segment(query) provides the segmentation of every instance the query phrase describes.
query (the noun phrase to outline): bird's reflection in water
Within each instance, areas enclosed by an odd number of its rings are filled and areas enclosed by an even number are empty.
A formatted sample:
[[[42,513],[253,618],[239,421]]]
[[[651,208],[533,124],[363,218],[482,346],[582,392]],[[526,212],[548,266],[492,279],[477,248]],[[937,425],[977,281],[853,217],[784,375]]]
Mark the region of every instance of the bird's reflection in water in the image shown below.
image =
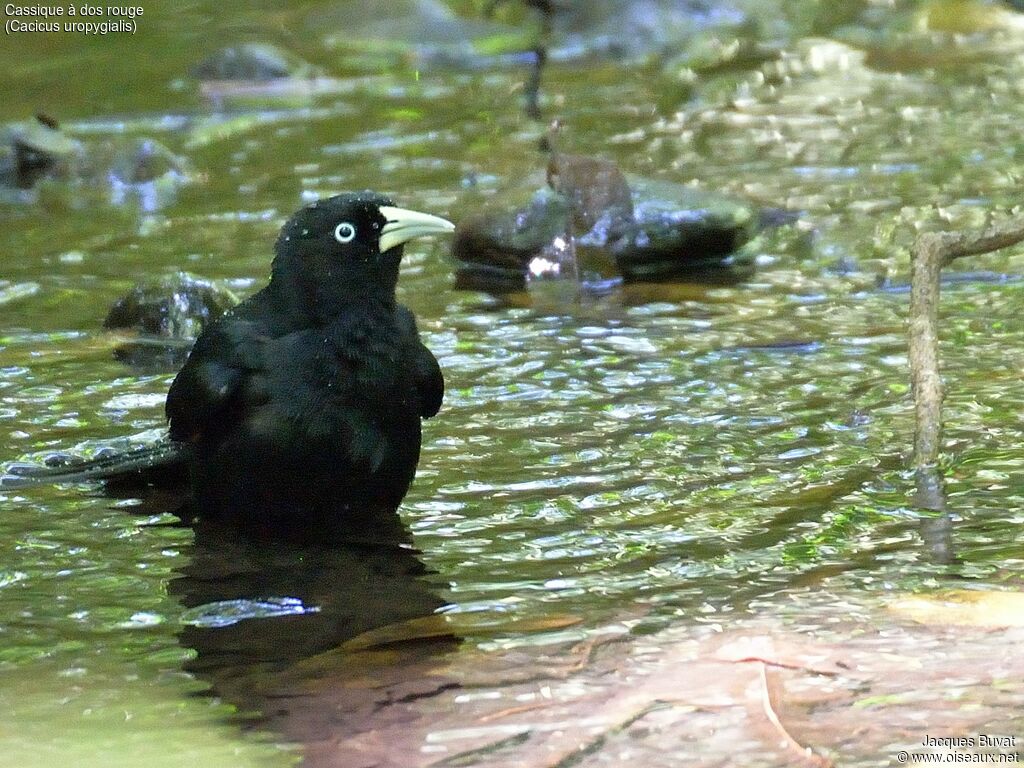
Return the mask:
[[[429,577],[397,515],[385,519],[375,516],[372,527],[330,535],[319,530],[314,537],[284,539],[244,535],[232,528],[198,524],[190,563],[169,587],[186,608],[180,642],[197,653],[187,669],[210,684],[212,694],[235,706],[250,721],[303,746],[307,765],[336,765],[346,739],[376,727],[394,702],[415,699],[453,686],[433,671],[439,656],[453,650],[458,641],[430,618],[445,603],[431,588]],[[351,641],[374,629],[373,642]]]

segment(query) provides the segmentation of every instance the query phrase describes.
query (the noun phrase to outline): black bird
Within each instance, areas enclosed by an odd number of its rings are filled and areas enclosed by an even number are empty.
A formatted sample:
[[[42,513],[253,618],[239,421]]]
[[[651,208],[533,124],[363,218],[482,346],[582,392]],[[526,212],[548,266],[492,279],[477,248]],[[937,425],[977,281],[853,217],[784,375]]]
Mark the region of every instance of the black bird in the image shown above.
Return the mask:
[[[397,508],[414,476],[421,446],[421,419],[434,416],[440,408],[445,384],[437,360],[420,340],[412,312],[395,300],[403,244],[416,237],[453,231],[453,224],[441,218],[395,207],[390,199],[367,192],[330,197],[299,210],[284,226],[277,240],[270,284],[207,326],[169,389],[165,409],[170,428],[166,440],[143,450],[61,467],[24,469],[4,481],[5,486],[30,482],[75,482],[187,467],[192,513],[202,518],[239,521],[256,527],[342,525]]]

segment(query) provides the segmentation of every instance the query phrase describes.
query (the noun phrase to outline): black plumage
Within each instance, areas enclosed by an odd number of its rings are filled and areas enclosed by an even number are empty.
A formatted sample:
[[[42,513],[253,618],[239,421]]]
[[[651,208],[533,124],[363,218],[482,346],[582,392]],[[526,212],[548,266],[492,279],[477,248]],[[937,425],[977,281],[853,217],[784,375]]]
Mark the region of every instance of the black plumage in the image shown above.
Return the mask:
[[[270,284],[207,326],[171,386],[166,401],[168,441],[142,451],[81,464],[21,473],[19,478],[67,482],[187,463],[193,512],[208,519],[235,519],[263,526],[332,524],[397,508],[415,475],[421,444],[421,420],[439,412],[445,385],[435,356],[421,343],[412,313],[395,299],[403,243],[415,237],[453,230],[443,219],[394,207],[390,199],[371,193],[338,195],[303,208],[286,223],[278,237]]]

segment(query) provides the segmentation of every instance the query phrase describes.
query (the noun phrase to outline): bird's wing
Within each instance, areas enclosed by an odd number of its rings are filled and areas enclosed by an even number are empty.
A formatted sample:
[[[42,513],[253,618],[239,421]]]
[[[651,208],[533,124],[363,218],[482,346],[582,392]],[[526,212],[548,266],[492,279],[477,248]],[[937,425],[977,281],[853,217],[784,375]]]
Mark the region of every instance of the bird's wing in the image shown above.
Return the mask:
[[[421,405],[420,413],[423,418],[430,418],[437,414],[442,403],[445,385],[441,369],[434,355],[420,340],[414,315],[405,306],[399,306],[399,318],[405,332],[410,340],[414,374]]]
[[[442,372],[437,360],[427,347],[418,342],[416,365],[417,386],[420,392],[421,400],[421,415],[425,418],[430,418],[437,414],[441,406],[445,387]]]
[[[164,410],[170,425],[169,433],[172,440],[197,443],[230,426],[230,412],[247,377],[262,365],[262,353],[261,334],[256,323],[243,317],[228,314],[209,328],[200,336],[187,361],[174,380],[169,390]]]

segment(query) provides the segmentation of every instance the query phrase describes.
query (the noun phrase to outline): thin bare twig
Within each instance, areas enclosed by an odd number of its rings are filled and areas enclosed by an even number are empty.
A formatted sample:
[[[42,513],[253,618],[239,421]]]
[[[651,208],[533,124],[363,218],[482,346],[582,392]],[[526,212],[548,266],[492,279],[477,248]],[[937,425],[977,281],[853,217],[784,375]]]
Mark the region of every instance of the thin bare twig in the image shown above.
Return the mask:
[[[951,232],[925,233],[918,237],[911,250],[912,272],[909,342],[912,385],[915,401],[916,424],[913,463],[918,472],[933,471],[938,459],[941,431],[941,408],[943,393],[938,357],[938,310],[941,268],[958,258],[985,253],[1011,246],[1024,241],[1024,222],[1009,221],[996,224],[980,232],[970,233]]]
[[[498,711],[485,714],[477,718],[477,722],[482,723],[487,723],[513,715],[545,708],[551,706],[551,702],[542,700],[503,709]]]
[[[759,662],[759,666],[761,686],[761,700],[764,713],[770,723],[780,735],[787,746],[802,760],[816,768],[832,768],[833,764],[830,760],[816,753],[808,747],[803,746],[791,735],[782,723],[776,711],[776,707],[772,699],[772,689],[768,678],[767,665],[763,662]]]
[[[804,672],[817,675],[831,677],[836,677],[840,675],[840,672],[807,666],[795,663],[791,663],[767,658],[759,656],[747,656],[740,658],[731,658],[726,660],[731,663],[750,663],[755,662],[760,665]],[[723,659],[715,658],[715,662]]]

